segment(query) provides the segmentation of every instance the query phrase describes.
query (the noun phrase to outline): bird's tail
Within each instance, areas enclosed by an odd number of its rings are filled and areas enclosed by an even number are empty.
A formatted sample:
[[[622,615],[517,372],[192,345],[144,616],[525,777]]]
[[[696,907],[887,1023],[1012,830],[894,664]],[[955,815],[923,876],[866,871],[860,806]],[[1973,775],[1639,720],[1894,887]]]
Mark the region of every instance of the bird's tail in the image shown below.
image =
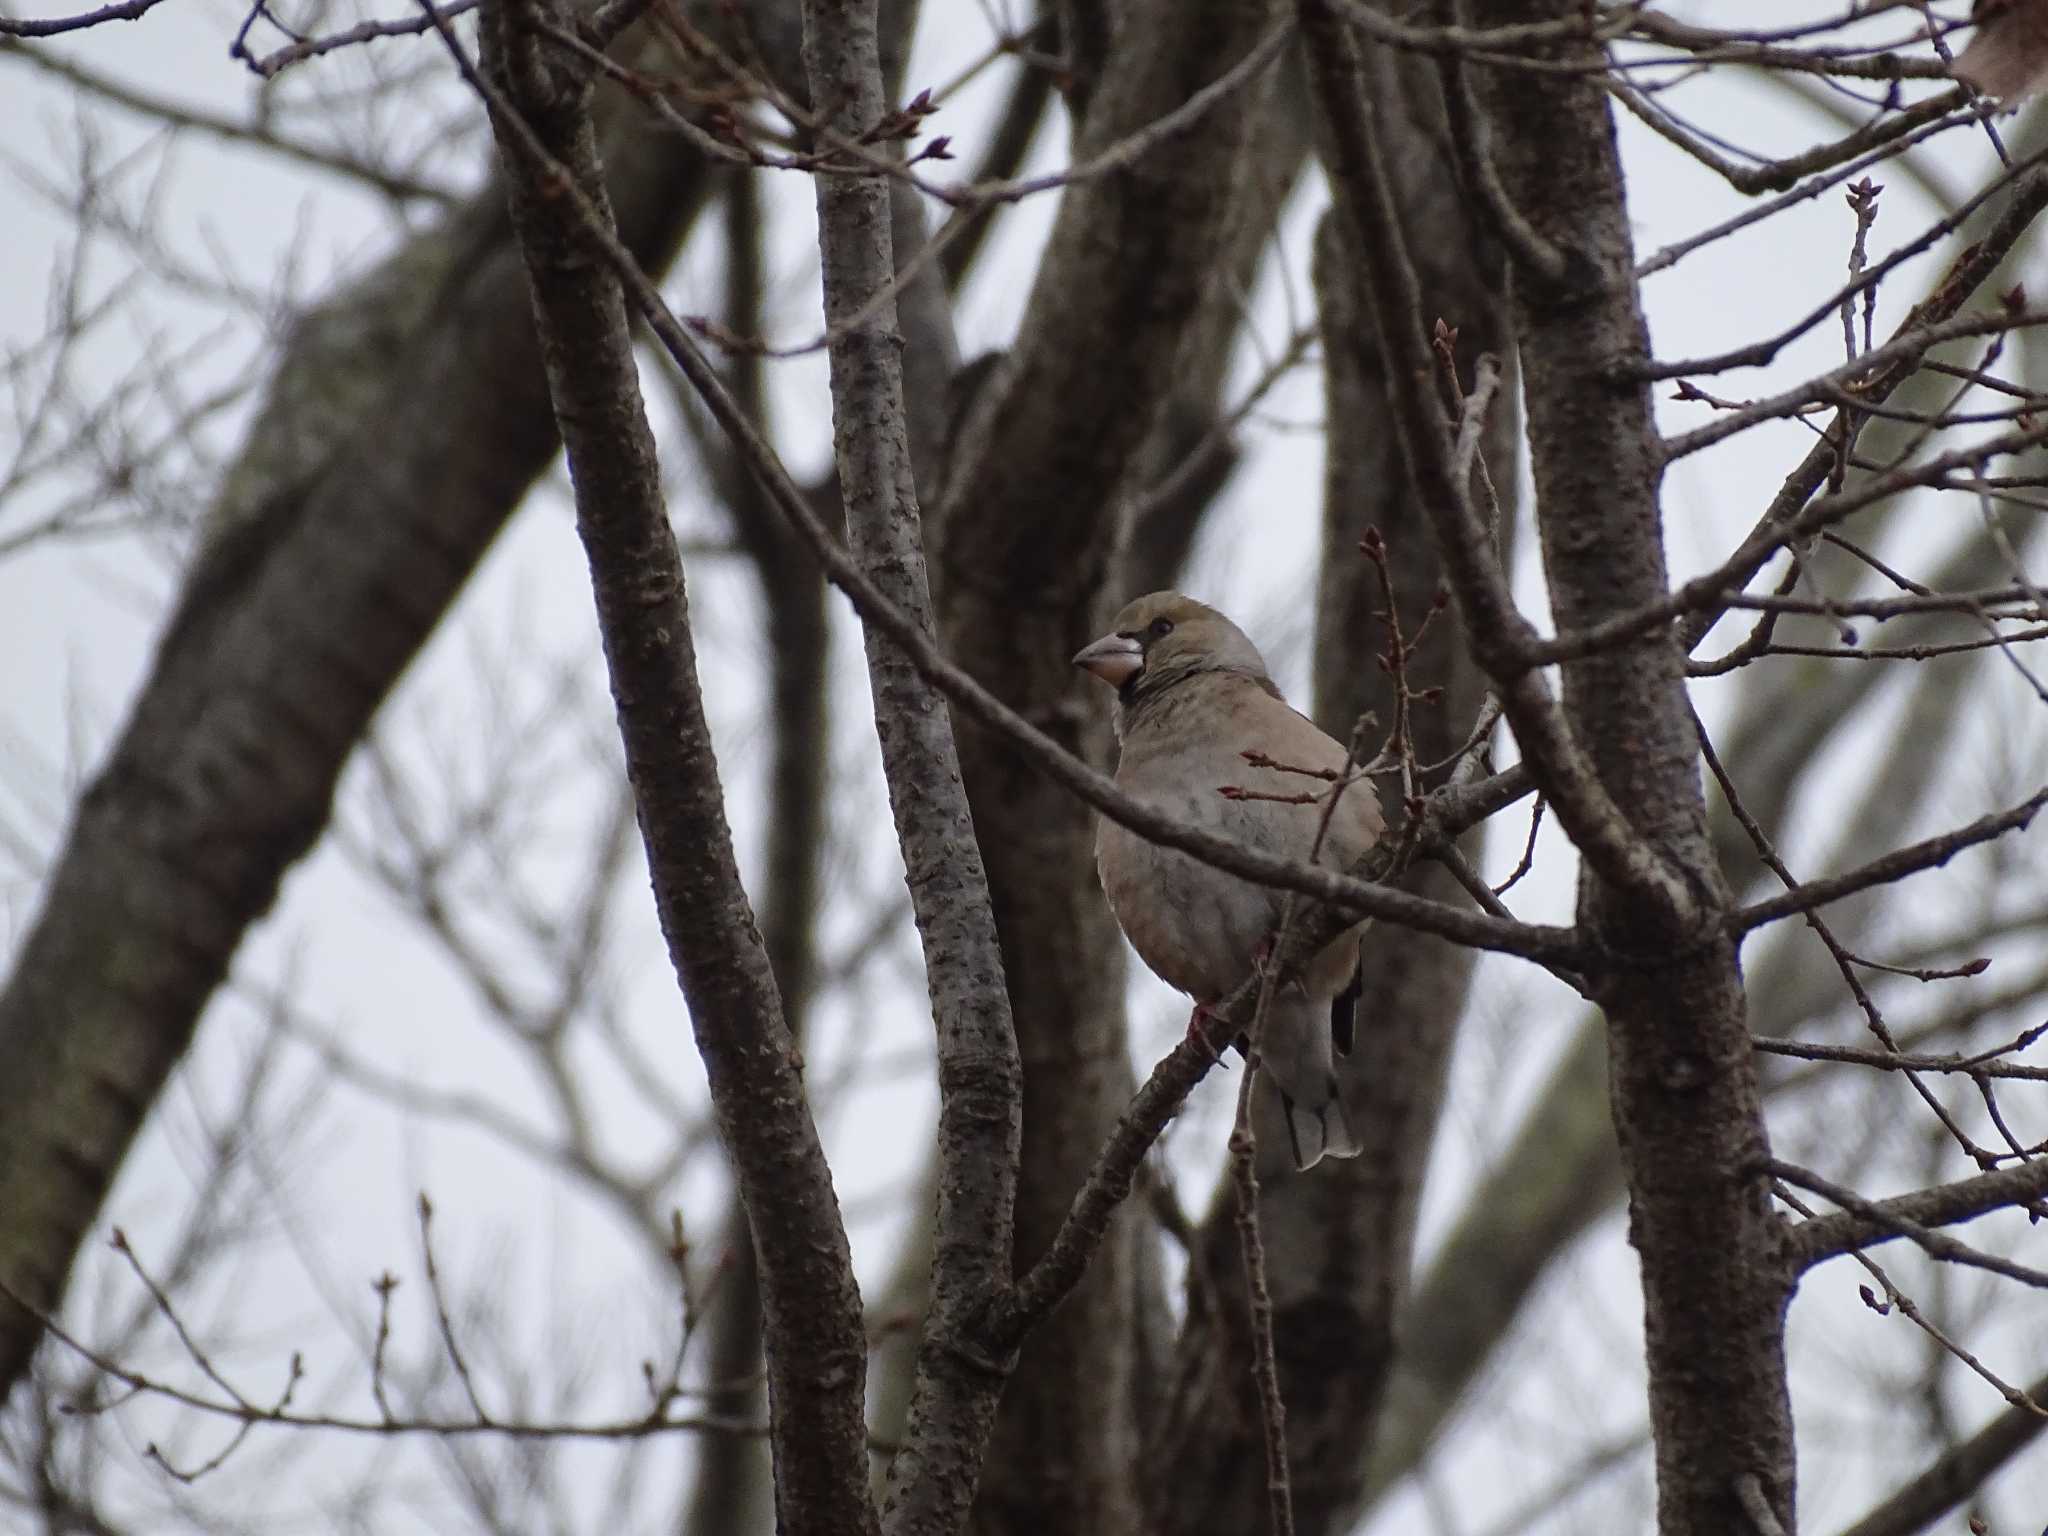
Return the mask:
[[[1306,1171],[1325,1157],[1347,1158],[1357,1156],[1362,1150],[1349,1125],[1346,1111],[1333,1079],[1330,1098],[1319,1108],[1311,1109],[1282,1091],[1280,1096],[1285,1112],[1293,1160],[1297,1170]]]
[[[1314,1001],[1297,982],[1276,987],[1261,1025],[1257,1048],[1263,1066],[1279,1091],[1285,1111],[1293,1159],[1297,1169],[1308,1169],[1326,1156],[1351,1157],[1361,1150],[1346,1117],[1334,1068],[1331,1003]]]

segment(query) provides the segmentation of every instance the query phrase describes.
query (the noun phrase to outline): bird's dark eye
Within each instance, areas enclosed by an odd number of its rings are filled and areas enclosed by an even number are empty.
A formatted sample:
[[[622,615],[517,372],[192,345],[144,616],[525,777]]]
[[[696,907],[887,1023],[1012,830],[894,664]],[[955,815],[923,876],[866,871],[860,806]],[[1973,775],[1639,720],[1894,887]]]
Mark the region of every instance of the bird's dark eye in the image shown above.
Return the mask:
[[[1171,633],[1174,628],[1173,622],[1169,619],[1163,617],[1153,621],[1148,627],[1148,635],[1155,640],[1162,638]]]

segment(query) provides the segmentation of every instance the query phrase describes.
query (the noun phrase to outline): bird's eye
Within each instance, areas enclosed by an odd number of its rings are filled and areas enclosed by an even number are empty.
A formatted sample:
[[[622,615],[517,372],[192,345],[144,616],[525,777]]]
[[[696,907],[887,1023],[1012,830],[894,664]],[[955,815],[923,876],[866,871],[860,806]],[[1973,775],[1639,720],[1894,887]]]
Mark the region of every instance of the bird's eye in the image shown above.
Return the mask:
[[[1148,628],[1148,633],[1150,637],[1156,640],[1164,637],[1172,632],[1174,625],[1171,620],[1162,617],[1153,621]]]

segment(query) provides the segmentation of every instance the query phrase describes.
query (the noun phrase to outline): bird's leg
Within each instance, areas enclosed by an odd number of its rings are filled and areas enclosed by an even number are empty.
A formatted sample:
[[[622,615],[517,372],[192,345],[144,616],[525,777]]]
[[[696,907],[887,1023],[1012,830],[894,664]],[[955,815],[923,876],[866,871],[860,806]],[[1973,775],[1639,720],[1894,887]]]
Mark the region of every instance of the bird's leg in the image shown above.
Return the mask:
[[[1197,1002],[1192,1009],[1187,1031],[1188,1038],[1211,1050],[1214,1058],[1219,1064],[1228,1065],[1223,1061],[1224,1049],[1235,1048],[1242,1059],[1248,1056],[1248,1041],[1241,1031],[1220,1046],[1215,1044],[1209,1030],[1211,1022],[1221,1017],[1217,1010],[1205,1003]]]
[[[1217,1062],[1222,1063],[1223,1047],[1213,1044],[1210,1032],[1210,1023],[1221,1016],[1209,1004],[1197,1001],[1194,1005],[1190,1017],[1187,1032],[1188,1038],[1210,1050]]]

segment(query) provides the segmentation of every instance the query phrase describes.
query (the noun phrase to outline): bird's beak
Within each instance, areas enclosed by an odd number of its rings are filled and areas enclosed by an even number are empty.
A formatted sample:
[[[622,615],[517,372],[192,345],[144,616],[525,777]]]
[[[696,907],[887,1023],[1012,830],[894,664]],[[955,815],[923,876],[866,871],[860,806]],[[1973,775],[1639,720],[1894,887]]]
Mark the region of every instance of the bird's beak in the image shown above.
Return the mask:
[[[1112,633],[1096,640],[1075,655],[1073,664],[1088,670],[1113,687],[1119,688],[1144,668],[1143,648],[1135,638]]]

